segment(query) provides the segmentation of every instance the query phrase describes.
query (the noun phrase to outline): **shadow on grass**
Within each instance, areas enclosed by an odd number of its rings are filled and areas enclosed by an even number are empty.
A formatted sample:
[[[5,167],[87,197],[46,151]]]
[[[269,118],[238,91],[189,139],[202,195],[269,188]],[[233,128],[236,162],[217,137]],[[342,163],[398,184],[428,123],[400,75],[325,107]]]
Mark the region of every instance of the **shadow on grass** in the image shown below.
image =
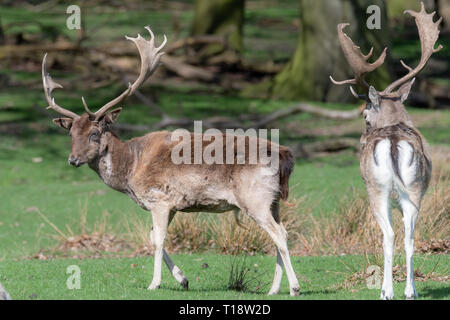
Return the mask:
[[[166,285],[162,284],[160,290],[164,290],[178,292],[184,292],[188,293],[197,292],[197,293],[212,292],[236,293],[238,295],[243,294],[247,294],[256,295],[262,297],[269,297],[268,294],[269,290],[261,291],[249,291],[245,292],[229,289],[225,286],[219,286],[215,288],[209,287],[211,288],[189,288],[189,290],[186,290],[180,286],[172,285]],[[326,295],[331,294],[337,294],[339,290],[327,289],[319,289],[317,290],[306,290],[304,291],[300,290],[299,295],[304,297],[312,295],[322,294]],[[289,291],[285,291],[273,296],[274,297],[290,297]],[[147,287],[143,288],[141,285],[141,288],[146,289]]]
[[[449,299],[450,297],[450,286],[446,286],[448,287],[434,288],[429,288],[429,287],[421,289],[419,292],[419,297],[424,297],[432,299]]]

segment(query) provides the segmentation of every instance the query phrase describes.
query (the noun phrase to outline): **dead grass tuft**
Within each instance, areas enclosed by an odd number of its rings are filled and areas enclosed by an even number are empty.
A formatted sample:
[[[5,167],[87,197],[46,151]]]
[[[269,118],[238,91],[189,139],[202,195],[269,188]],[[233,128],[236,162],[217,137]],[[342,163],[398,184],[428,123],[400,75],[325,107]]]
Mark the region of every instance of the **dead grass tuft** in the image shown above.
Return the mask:
[[[258,270],[258,266],[256,263],[252,266],[246,262],[246,256],[234,255],[230,261],[229,276],[227,288],[231,290],[241,292],[260,293],[266,290],[268,283],[262,281],[264,274]]]
[[[58,246],[49,250],[42,251],[30,257],[33,259],[46,260],[62,255],[67,257],[80,258],[98,258],[103,257],[105,253],[114,253],[118,254],[131,249],[128,242],[116,236],[117,232],[113,230],[112,225],[109,221],[109,215],[105,210],[100,221],[96,221],[92,227],[87,226],[87,200],[82,208],[81,205],[79,209],[80,214],[79,223],[76,228],[81,231],[77,234],[70,226],[66,224],[66,230],[63,231],[54,224],[37,208],[30,208],[30,211],[35,211],[56,233],[49,235],[60,243]]]

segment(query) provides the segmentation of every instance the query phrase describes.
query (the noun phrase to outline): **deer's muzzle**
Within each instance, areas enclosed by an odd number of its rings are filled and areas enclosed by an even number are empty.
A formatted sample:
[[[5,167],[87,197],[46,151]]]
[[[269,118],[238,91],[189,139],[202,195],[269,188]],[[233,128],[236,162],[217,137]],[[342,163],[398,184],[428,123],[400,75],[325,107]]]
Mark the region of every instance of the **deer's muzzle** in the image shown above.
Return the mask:
[[[81,164],[81,162],[79,158],[74,157],[71,155],[68,160],[68,162],[71,166],[72,165],[76,167],[79,167]]]

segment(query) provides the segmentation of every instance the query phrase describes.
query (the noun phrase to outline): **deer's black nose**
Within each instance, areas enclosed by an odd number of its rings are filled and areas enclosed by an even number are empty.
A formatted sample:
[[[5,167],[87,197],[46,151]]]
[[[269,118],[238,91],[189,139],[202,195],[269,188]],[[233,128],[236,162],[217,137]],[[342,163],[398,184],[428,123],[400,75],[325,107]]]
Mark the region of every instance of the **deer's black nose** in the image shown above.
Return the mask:
[[[76,158],[72,156],[70,156],[68,160],[69,164],[75,166],[75,167],[79,167],[80,163],[80,162],[79,158]]]

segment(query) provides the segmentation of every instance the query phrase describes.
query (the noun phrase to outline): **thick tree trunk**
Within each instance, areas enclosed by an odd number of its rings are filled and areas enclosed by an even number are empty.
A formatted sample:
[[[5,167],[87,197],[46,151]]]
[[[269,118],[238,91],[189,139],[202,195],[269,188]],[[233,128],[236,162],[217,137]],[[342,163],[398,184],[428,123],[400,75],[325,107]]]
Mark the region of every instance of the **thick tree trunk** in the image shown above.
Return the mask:
[[[334,86],[329,79],[328,75],[332,75],[336,80],[340,80],[352,78],[351,70],[344,57],[337,38],[337,24],[344,22],[351,23],[345,31],[362,50],[365,55],[373,45],[375,57],[379,56],[385,46],[389,46],[389,29],[384,1],[352,0],[339,1],[335,0],[300,0],[300,9],[301,25],[297,48],[290,61],[280,73],[275,77],[272,87],[272,96],[277,98],[330,101],[349,101],[351,97],[348,86]],[[390,77],[388,69],[389,61],[389,56],[384,65],[365,77],[376,88],[381,91],[389,82]],[[381,29],[369,30],[365,24],[369,16],[366,12],[367,7],[372,4],[377,4],[381,9]]]
[[[192,36],[205,35],[223,35],[227,37],[229,47],[238,52],[242,51],[243,45],[242,34],[244,19],[244,14],[245,0],[195,0],[195,13],[191,33]],[[222,51],[224,49],[223,45],[217,44],[208,45],[208,53],[214,53]]]

